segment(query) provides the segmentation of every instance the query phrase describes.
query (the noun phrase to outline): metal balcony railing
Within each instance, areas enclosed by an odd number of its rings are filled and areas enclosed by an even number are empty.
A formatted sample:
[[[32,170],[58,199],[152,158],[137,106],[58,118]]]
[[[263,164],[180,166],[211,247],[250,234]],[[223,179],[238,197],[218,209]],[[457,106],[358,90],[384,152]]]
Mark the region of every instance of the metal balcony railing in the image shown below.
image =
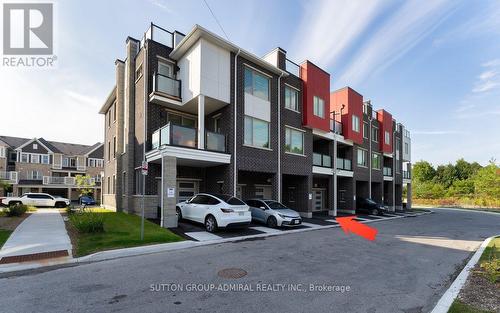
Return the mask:
[[[18,182],[18,172],[12,171],[0,171],[0,180],[4,181],[11,184],[17,184]]]
[[[335,133],[339,135],[342,135],[342,123],[331,119],[330,122],[330,130]]]
[[[169,96],[181,99],[181,81],[158,73],[154,73],[153,78],[153,84],[155,92],[160,92]]]
[[[54,185],[69,186],[73,186],[76,184],[75,177],[63,176],[64,177],[47,176],[43,176],[43,184],[46,185]]]
[[[167,30],[152,23],[151,23],[149,28],[148,29],[145,33],[143,38],[141,41],[141,47],[143,47],[146,40],[152,40],[159,43],[171,48],[173,48],[173,33],[172,33]]]
[[[331,157],[332,156],[323,154],[317,153],[313,153],[313,165],[316,166],[331,168],[332,166]]]
[[[352,171],[352,161],[348,159],[341,158],[337,158],[337,169],[343,170]]]
[[[388,167],[384,167],[383,170],[383,175],[386,176],[392,176],[392,168]]]

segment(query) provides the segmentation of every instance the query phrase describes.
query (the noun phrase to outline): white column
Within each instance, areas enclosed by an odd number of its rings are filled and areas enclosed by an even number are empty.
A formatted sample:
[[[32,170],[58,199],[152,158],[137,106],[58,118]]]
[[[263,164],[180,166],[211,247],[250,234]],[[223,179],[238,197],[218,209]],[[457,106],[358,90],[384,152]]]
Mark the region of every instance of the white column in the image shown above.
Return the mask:
[[[205,106],[205,100],[204,95],[199,95],[198,98],[198,129],[197,127],[198,134],[197,132],[198,140],[198,149],[205,149],[205,128],[204,124],[205,118],[204,108]]]

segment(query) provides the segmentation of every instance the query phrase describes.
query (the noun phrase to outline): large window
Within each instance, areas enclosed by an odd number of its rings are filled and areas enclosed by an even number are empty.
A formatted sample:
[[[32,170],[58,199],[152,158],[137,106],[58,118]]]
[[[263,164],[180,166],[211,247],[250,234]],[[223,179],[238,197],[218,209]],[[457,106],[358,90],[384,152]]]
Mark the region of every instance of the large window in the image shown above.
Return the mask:
[[[191,118],[181,115],[170,112],[168,112],[167,121],[173,124],[183,126],[194,128],[196,128],[196,122],[194,118]]]
[[[248,67],[245,67],[245,93],[251,94],[264,100],[269,101],[269,86],[270,82],[268,77]]]
[[[360,149],[358,147],[357,152],[357,164],[358,166],[367,167],[367,156],[368,154],[366,150]]]
[[[325,117],[325,109],[324,100],[316,96],[314,96],[313,99],[313,114],[316,116],[323,118]]]
[[[304,133],[301,131],[293,129],[287,127],[285,130],[286,132],[286,140],[285,151],[288,152],[299,154],[304,154]]]
[[[24,163],[29,163],[29,154],[27,153],[21,153],[21,162]]]
[[[381,155],[377,153],[373,153],[372,156],[372,168],[380,170],[381,168]]]
[[[385,131],[384,136],[385,134],[384,139],[386,145],[390,145],[391,143],[390,137],[390,133],[387,131]]]
[[[377,142],[378,142],[379,132],[378,128],[376,127],[372,127],[372,141]]]
[[[40,155],[38,154],[31,154],[31,163],[36,163],[36,164],[40,163]]]
[[[165,76],[169,77],[173,77],[173,65],[170,63],[162,62],[158,62],[158,73]]]
[[[364,122],[363,125],[363,138],[367,139],[368,137],[368,133],[369,129],[368,131],[369,128],[368,123]]]
[[[269,123],[265,121],[254,118],[245,115],[244,128],[244,144],[251,146],[265,148],[269,148]]]
[[[298,102],[298,91],[288,86],[285,86],[285,107],[291,110],[295,111],[299,111]]]
[[[352,130],[359,133],[360,131],[360,121],[358,116],[354,115],[352,115]]]
[[[50,161],[49,156],[50,155],[41,155],[41,163],[44,164],[49,164]]]

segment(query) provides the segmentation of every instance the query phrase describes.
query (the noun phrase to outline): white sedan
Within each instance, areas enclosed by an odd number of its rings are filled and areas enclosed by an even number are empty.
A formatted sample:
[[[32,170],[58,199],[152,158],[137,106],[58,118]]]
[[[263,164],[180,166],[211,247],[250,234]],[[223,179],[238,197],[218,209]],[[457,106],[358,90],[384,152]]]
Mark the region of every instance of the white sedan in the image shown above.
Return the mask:
[[[205,229],[209,232],[215,232],[219,228],[238,226],[245,226],[249,224],[252,218],[249,206],[239,199],[230,195],[200,193],[188,200],[177,204],[176,209],[179,220],[186,219],[205,224]]]
[[[70,199],[55,197],[45,193],[27,193],[19,197],[8,197],[1,200],[4,205],[10,206],[18,204],[28,205],[40,207],[51,207],[62,208],[68,206],[70,203]]]

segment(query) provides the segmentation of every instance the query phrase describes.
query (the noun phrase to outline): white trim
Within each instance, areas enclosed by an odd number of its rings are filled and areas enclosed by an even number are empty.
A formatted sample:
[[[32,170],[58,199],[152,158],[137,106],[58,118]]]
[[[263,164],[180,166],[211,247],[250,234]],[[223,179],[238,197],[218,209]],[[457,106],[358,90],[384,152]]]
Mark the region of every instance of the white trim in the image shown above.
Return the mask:
[[[243,65],[262,74],[263,75],[267,76],[270,80],[271,78],[272,80],[273,76],[260,70],[245,62],[243,62]],[[271,92],[269,89],[269,97]]]
[[[315,174],[329,175],[333,175],[333,170],[332,168],[328,168],[324,167],[316,166],[313,165],[312,169],[312,173]]]
[[[153,91],[150,95],[149,99],[151,103],[152,102],[154,101],[168,103],[182,107],[182,102],[177,100],[172,99],[164,96],[160,95]]]
[[[308,157],[304,154],[302,154],[291,152],[285,151],[285,154],[293,155],[295,156]]]
[[[306,133],[306,130],[301,129],[291,126],[287,124],[283,125],[287,128],[293,129],[301,132]]]
[[[176,157],[180,159],[197,160],[199,161],[210,162],[214,164],[231,164],[231,154],[220,153],[216,152],[209,151],[190,148],[185,148],[173,146],[166,146],[161,149],[156,149],[146,153],[145,157],[147,162],[151,162],[159,159],[166,156],[172,156]]]
[[[245,147],[259,149],[268,151],[272,151],[274,150],[270,148],[262,147],[254,146],[246,144],[241,145]]]
[[[291,88],[297,90],[295,91],[301,92],[301,90],[287,83],[284,83],[284,85]]]
[[[101,143],[93,149],[88,152],[82,156],[87,156],[88,158],[88,155],[92,153],[105,144],[103,143]]]
[[[17,149],[14,149],[19,151],[26,146],[31,143],[35,141],[39,143],[42,146],[49,152],[55,153],[51,150],[36,138],[33,138],[22,145],[16,148]]]
[[[336,169],[338,170],[336,172],[337,176],[348,177],[353,177],[354,174],[353,171],[344,170],[340,169]]]

